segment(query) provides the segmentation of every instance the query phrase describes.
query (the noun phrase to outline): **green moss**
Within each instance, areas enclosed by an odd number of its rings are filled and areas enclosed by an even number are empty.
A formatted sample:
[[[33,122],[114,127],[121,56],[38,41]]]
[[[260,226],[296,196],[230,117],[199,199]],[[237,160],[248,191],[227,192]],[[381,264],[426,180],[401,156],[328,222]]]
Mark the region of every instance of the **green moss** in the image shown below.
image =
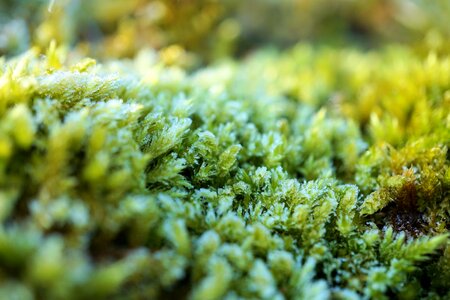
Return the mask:
[[[153,53],[143,52],[133,61],[113,61],[98,65],[90,59],[75,63],[65,62],[63,49],[52,46],[45,57],[34,50],[0,63],[0,295],[12,295],[22,299],[181,298],[204,299],[327,299],[448,298],[449,283],[448,249],[450,169],[447,150],[450,142],[450,60],[448,56],[422,56],[399,46],[367,54],[353,49],[328,49],[299,45],[283,53],[262,50],[240,63],[228,62],[191,73],[163,64]]]

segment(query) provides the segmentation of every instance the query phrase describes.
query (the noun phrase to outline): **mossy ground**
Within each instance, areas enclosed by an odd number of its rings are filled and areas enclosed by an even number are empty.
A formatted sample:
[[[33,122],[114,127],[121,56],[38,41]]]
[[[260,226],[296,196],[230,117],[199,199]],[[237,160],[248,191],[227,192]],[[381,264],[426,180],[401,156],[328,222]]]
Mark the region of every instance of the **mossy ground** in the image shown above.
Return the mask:
[[[261,51],[241,63],[227,62],[188,74],[181,68],[165,66],[154,52],[143,52],[133,61],[113,61],[98,65],[91,58],[72,63],[66,61],[63,48],[51,47],[43,57],[35,49],[2,63],[0,80],[1,120],[1,211],[0,256],[3,295],[14,293],[20,298],[68,299],[113,297],[122,298],[187,297],[195,299],[238,298],[374,298],[400,297],[406,299],[448,297],[449,261],[449,196],[450,174],[447,150],[450,142],[450,58],[433,54],[423,57],[401,47],[366,53],[352,49],[330,49],[299,45],[286,52]]]
[[[186,52],[178,44],[159,51],[142,49],[131,59],[91,59],[67,46],[30,49],[19,55],[0,58],[0,299],[395,299],[450,299],[450,102],[450,57],[443,37],[432,31],[422,43],[401,45],[389,43],[371,50],[350,46],[342,47],[299,43],[281,51],[265,47],[238,60],[230,58],[206,65],[192,63],[202,54]],[[205,4],[200,1],[198,5],[215,11],[219,3]],[[234,31],[236,24],[227,19],[225,30]],[[176,38],[182,26],[176,22],[172,29]],[[40,27],[53,29],[51,19]],[[56,12],[54,18],[65,16]]]

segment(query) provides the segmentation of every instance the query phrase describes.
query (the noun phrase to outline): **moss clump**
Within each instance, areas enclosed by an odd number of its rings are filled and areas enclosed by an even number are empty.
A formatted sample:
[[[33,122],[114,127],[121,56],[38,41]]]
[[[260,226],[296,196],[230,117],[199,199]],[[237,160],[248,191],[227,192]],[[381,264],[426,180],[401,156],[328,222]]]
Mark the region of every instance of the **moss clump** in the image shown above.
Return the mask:
[[[52,46],[43,57],[36,49],[0,63],[0,297],[59,299],[133,299],[170,298],[215,299],[261,298],[268,299],[352,299],[423,298],[436,299],[449,297],[449,255],[450,173],[448,151],[450,140],[450,57],[432,54],[425,57],[400,46],[366,54],[354,49],[330,49],[299,45],[286,52],[260,51],[241,63],[229,62],[189,73],[179,68],[167,66],[152,52],[143,52],[132,61],[113,61],[98,65],[91,59],[67,62],[63,49]]]

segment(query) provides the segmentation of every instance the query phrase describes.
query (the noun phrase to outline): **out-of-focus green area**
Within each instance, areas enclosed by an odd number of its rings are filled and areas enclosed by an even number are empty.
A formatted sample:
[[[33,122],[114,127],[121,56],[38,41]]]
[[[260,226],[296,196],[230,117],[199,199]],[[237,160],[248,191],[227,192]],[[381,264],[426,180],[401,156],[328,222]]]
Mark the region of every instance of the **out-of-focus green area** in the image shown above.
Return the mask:
[[[303,40],[337,45],[350,43],[365,47],[373,47],[388,42],[409,43],[420,50],[432,48],[436,51],[442,51],[448,44],[450,29],[447,18],[450,14],[450,0],[368,0],[364,1],[352,0],[250,0],[246,1],[230,0],[223,1],[205,0],[97,0],[93,1],[87,0],[1,0],[0,5],[0,55],[18,54],[34,44],[46,48],[51,40],[74,47],[83,54],[100,58],[109,57],[132,57],[142,48],[162,49],[164,59],[168,61],[181,61],[185,64],[210,61],[229,56],[244,55],[253,49],[268,45],[284,48]]]

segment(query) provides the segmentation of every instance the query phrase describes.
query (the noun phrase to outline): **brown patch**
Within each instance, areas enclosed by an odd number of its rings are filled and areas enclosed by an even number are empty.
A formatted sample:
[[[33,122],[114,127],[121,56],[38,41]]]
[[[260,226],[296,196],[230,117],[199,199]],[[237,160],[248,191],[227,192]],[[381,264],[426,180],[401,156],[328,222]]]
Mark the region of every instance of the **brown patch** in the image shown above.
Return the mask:
[[[417,211],[417,198],[416,179],[412,169],[407,169],[409,170],[404,171],[402,175],[406,177],[407,181],[403,185],[401,189],[397,193],[396,201],[396,205],[399,210],[407,212]]]
[[[412,169],[406,169],[402,175],[407,179],[400,190],[395,191],[394,194],[395,201],[386,207],[382,212],[385,217],[384,221],[388,221],[388,225],[391,225],[396,232],[404,232],[409,237],[418,237],[426,233],[425,231],[426,219],[425,215],[418,210],[418,195],[416,187],[416,178]]]
[[[416,212],[395,212],[394,208],[394,212],[389,214],[390,222],[396,232],[405,232],[406,235],[410,237],[418,237],[424,234],[423,230],[425,225],[424,218],[423,214]]]

